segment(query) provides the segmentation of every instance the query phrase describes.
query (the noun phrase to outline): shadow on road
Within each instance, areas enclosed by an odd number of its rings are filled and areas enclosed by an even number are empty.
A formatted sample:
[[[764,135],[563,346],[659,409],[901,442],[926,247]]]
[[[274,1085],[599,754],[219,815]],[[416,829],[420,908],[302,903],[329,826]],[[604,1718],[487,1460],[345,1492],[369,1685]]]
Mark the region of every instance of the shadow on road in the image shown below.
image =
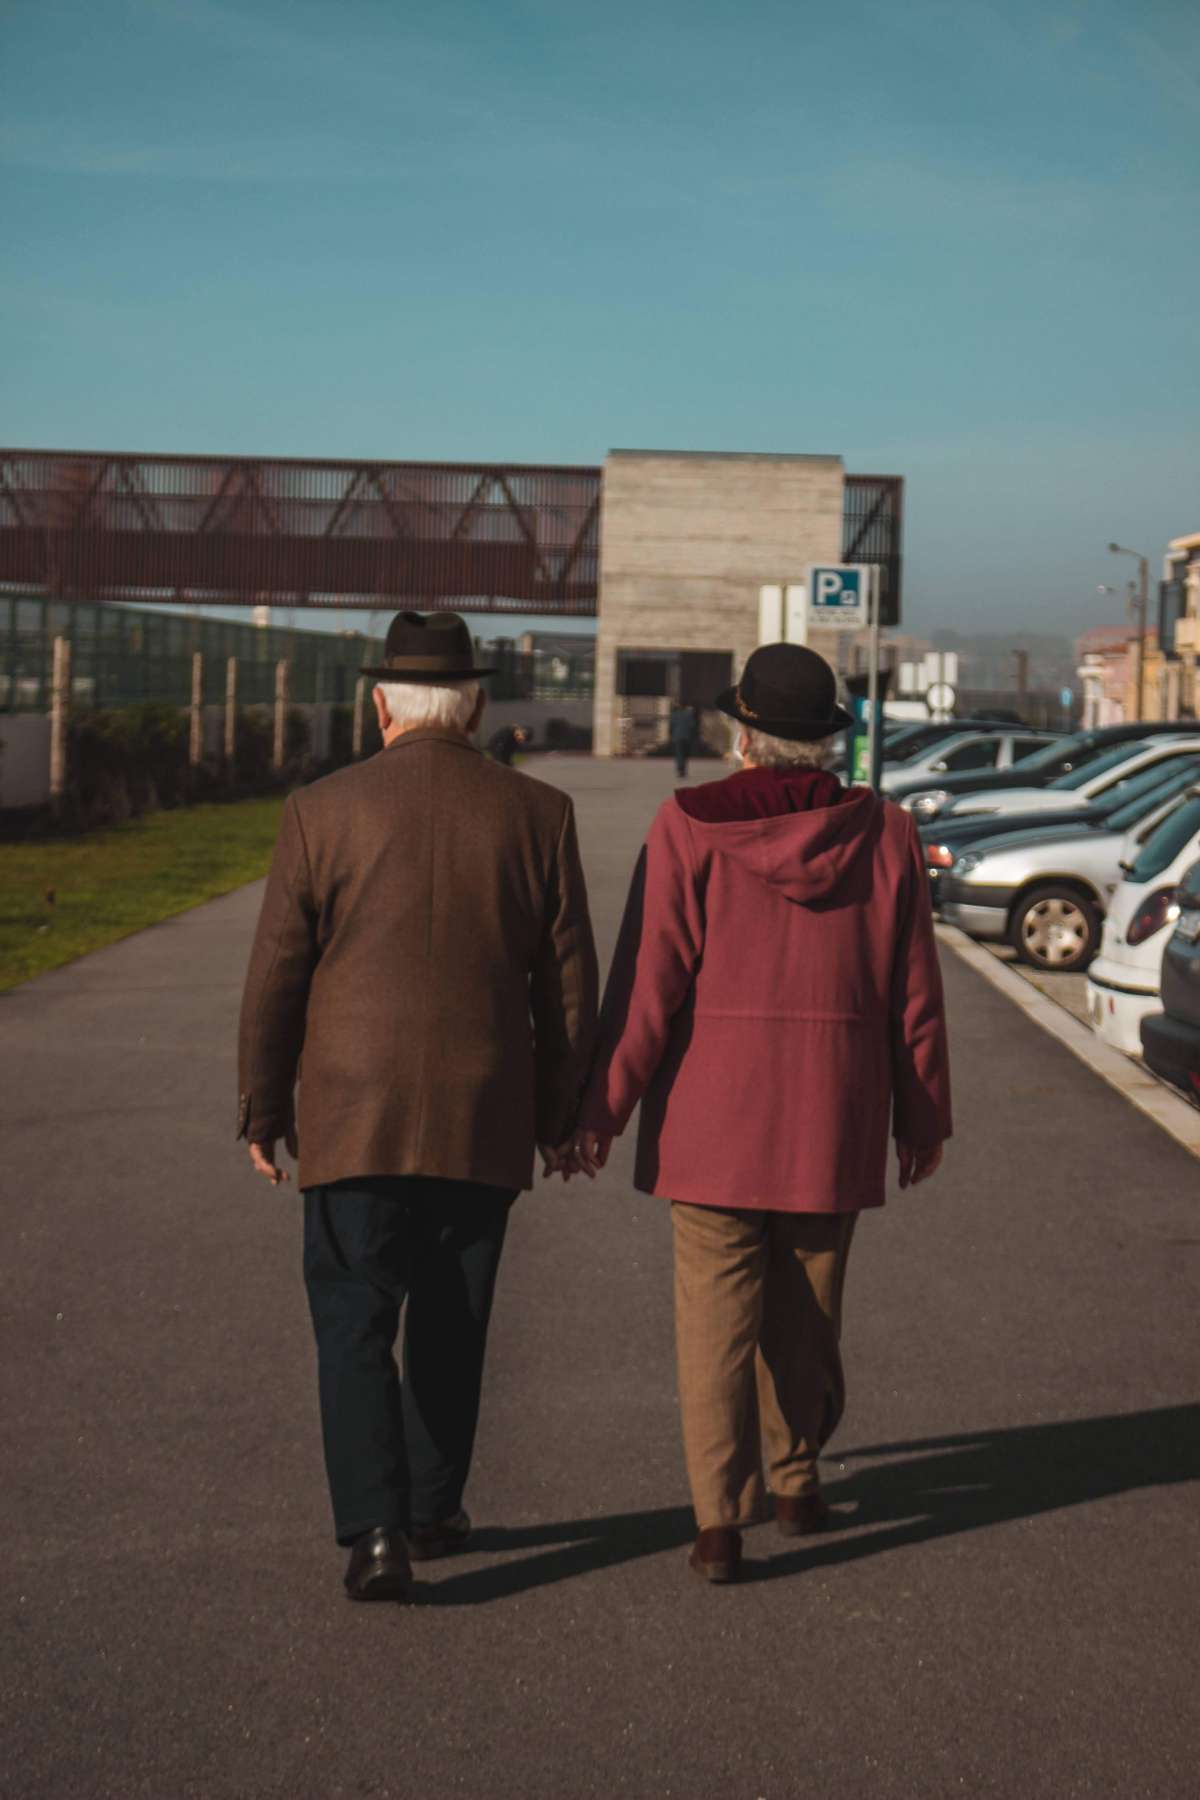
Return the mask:
[[[1155,1486],[1176,1484],[1200,1479],[1200,1403],[1141,1412],[861,1447],[828,1458],[844,1465],[860,1460],[870,1465],[825,1485],[835,1515],[829,1536],[747,1566],[750,1579],[765,1581],[853,1561],[886,1551]],[[456,1574],[429,1586],[427,1600],[438,1605],[482,1604],[689,1544],[695,1528],[689,1507],[672,1508],[511,1529],[483,1528],[472,1537],[472,1551],[505,1555],[526,1549],[541,1553]]]

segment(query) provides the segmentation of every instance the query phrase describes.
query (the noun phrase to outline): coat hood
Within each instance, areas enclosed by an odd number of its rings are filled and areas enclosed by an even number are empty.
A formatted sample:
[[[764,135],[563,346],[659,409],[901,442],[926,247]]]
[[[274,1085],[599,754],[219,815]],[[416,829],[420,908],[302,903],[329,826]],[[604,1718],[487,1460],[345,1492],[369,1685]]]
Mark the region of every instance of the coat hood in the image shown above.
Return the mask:
[[[876,838],[882,803],[870,788],[843,788],[834,775],[812,770],[781,771],[752,769],[741,771],[727,779],[677,791],[674,802],[686,816],[697,840],[713,853],[732,858],[747,871],[791,901],[804,904],[831,897]]]

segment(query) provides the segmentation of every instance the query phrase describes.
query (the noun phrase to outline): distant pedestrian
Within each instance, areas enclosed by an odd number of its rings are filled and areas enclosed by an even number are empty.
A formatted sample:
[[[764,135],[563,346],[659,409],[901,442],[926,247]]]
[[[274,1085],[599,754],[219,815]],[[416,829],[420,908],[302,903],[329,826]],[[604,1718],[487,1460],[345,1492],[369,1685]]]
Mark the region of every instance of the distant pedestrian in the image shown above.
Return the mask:
[[[681,780],[687,777],[690,757],[695,751],[698,732],[698,721],[694,706],[681,704],[673,708],[670,716],[669,731],[675,762],[676,773]]]
[[[571,802],[560,791],[489,762],[470,743],[485,707],[468,628],[458,616],[404,613],[391,622],[382,666],[369,669],[384,747],[379,754],[291,794],[285,806],[250,963],[241,1013],[239,1135],[248,1138],[253,1166],[274,1183],[289,1179],[275,1160],[279,1139],[298,1157],[304,1201],[304,1271],[317,1345],[322,1429],[337,1541],[351,1552],[344,1583],[352,1600],[405,1599],[411,1590],[411,1564],[462,1549],[471,1525],[461,1505],[472,1454],[490,1309],[511,1202],[532,1183],[535,1144],[548,1174],[563,1165],[594,1026],[596,966]],[[392,1352],[405,1300],[403,1384]],[[298,1151],[293,1092],[303,1050]]]
[[[488,741],[487,753],[491,759],[506,766],[512,766],[517,753],[522,748],[530,741],[532,734],[526,726],[510,725],[497,730]]]
[[[754,651],[738,684],[715,703],[738,724],[739,773],[677,793],[659,809],[637,868],[603,1004],[596,1064],[581,1107],[574,1165],[595,1174],[641,1101],[635,1185],[672,1201],[678,1374],[685,1450],[698,1530],[690,1566],[709,1581],[735,1580],[741,1569],[741,1529],[765,1516],[764,1451],[778,1529],[788,1537],[818,1530],[827,1522],[817,1456],[839,1422],[845,1397],[839,1345],[842,1294],[852,1234],[860,1211],[883,1205],[890,1116],[903,1188],[935,1173],[951,1130],[947,1049],[941,983],[921,846],[912,817],[865,788],[845,788],[823,766],[833,735],[848,724],[831,668],[811,650],[781,643]]]

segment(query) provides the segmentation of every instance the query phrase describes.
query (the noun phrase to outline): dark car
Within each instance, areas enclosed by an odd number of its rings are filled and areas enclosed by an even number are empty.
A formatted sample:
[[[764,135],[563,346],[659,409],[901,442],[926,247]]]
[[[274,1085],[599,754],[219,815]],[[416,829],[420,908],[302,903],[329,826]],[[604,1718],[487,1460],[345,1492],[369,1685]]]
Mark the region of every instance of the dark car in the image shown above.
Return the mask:
[[[1194,1101],[1200,1098],[1200,860],[1190,866],[1182,877],[1176,897],[1180,910],[1174,931],[1167,943],[1162,964],[1161,985],[1162,1013],[1153,1013],[1142,1020],[1140,1030],[1145,1062],[1154,1072],[1177,1086]]]
[[[901,763],[919,755],[940,741],[966,733],[995,732],[1005,726],[1003,721],[973,718],[911,722],[886,731],[883,749],[884,764]]]
[[[1191,734],[1200,729],[1195,722],[1177,722],[1157,723],[1128,723],[1078,732],[1046,746],[1007,769],[997,771],[988,769],[947,774],[933,783],[927,775],[920,780],[892,788],[888,797],[912,811],[920,823],[936,818],[947,800],[964,794],[1020,787],[1044,787],[1062,776],[1080,768],[1114,746],[1163,734]]]
[[[885,767],[908,760],[944,739],[967,733],[997,731],[997,722],[993,719],[968,718],[937,721],[888,721],[885,716],[882,758]],[[830,766],[837,772],[844,772],[846,754],[845,741],[847,733],[839,736],[841,749]]]
[[[1194,783],[1200,770],[1200,756],[1181,758],[1168,766],[1169,774],[1159,764],[1146,769],[1095,800],[1049,816],[1044,812],[1025,812],[1003,816],[1002,821],[989,814],[952,815],[919,828],[924,847],[933,905],[937,910],[942,881],[959,856],[972,844],[987,837],[991,842],[1006,834],[1039,830],[1049,833],[1081,824],[1098,830],[1128,828],[1142,816],[1143,802],[1149,807]]]

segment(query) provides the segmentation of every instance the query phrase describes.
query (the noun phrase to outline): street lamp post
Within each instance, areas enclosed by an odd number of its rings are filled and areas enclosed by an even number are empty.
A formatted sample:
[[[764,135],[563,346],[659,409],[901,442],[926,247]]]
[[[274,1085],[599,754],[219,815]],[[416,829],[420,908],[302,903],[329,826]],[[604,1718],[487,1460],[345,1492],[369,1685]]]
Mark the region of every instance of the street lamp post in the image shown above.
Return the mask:
[[[1138,624],[1135,687],[1136,722],[1141,722],[1143,717],[1143,680],[1144,674],[1146,621],[1148,606],[1148,559],[1140,553],[1111,541],[1108,547],[1110,553],[1133,557],[1139,565],[1139,575],[1137,609]]]

